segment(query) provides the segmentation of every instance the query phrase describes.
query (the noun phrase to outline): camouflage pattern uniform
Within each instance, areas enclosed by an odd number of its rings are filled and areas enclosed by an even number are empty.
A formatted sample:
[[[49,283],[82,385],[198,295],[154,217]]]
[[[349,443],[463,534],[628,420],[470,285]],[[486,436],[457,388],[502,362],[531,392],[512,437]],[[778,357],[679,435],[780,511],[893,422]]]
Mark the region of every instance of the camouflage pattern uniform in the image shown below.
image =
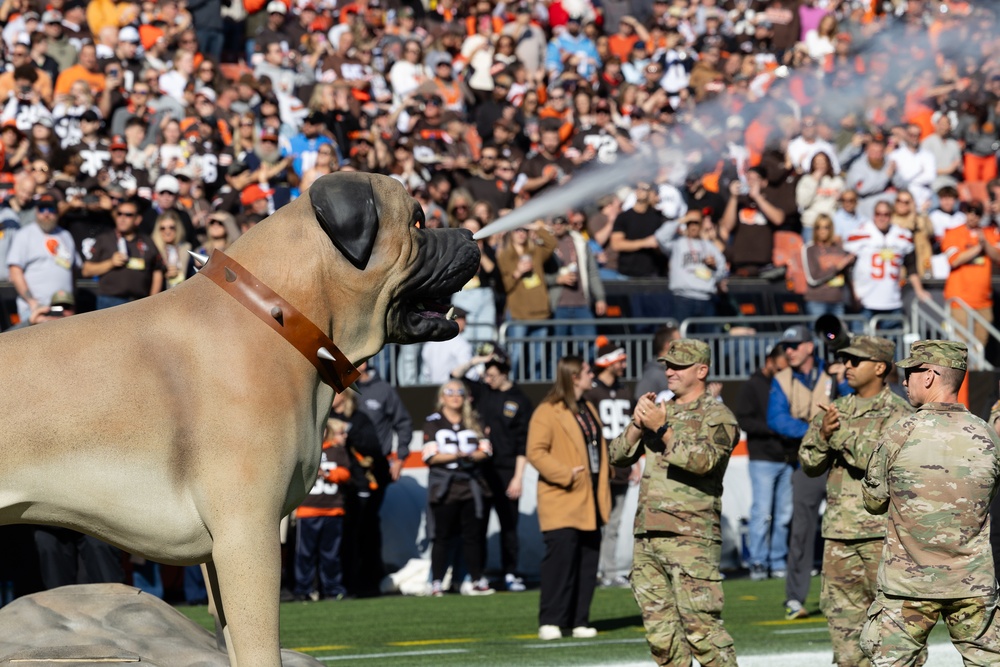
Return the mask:
[[[890,390],[887,385],[877,395],[866,399],[851,394],[838,399],[831,405],[838,411],[840,424],[827,441],[820,435],[824,413],[817,414],[812,420],[799,450],[799,458],[805,474],[814,477],[827,473],[827,505],[822,524],[822,535],[825,539],[820,604],[828,623],[836,664],[841,667],[866,667],[871,664],[861,651],[859,640],[866,613],[875,598],[877,573],[885,534],[885,519],[865,512],[862,491],[862,481],[871,455],[884,430],[913,411],[909,404]],[[891,340],[857,335],[840,354],[892,364],[896,345]]]
[[[734,413],[706,392],[694,401],[680,405],[673,400],[666,403],[667,421],[671,428],[662,441],[646,429],[635,443],[629,443],[624,432],[609,445],[613,464],[626,467],[646,455],[634,528],[635,538],[632,577],[632,590],[641,610],[651,652],[657,664],[684,667],[692,664],[692,655],[704,667],[735,667],[737,663],[732,639],[723,626],[721,615],[724,599],[719,568],[722,546],[720,519],[723,479],[731,453],[740,435]],[[710,362],[710,351],[704,342],[686,339],[673,342],[660,360],[681,366]]]
[[[1000,637],[996,616],[996,582],[989,541],[988,507],[996,492],[1000,466],[1000,439],[994,430],[959,403],[924,403],[915,414],[901,420],[883,436],[871,458],[863,486],[865,506],[871,513],[888,513],[887,533],[878,575],[878,593],[861,636],[862,648],[876,667],[914,664],[939,616],[943,616],[953,642],[967,665],[995,665],[1000,663]],[[905,369],[927,364],[962,370],[966,370],[966,345],[947,341],[918,341],[911,346],[911,356],[898,364]]]

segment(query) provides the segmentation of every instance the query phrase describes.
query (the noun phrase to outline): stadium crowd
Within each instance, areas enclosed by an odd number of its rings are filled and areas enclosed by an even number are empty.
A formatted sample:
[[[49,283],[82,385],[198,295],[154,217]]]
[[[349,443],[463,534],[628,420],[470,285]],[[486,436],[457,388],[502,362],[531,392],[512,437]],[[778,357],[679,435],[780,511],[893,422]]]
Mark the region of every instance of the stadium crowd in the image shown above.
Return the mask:
[[[946,279],[945,292],[992,320],[992,264],[999,261],[1000,52],[993,4],[945,0],[518,0],[356,1],[86,0],[5,0],[0,7],[0,52],[7,67],[0,77],[0,280],[9,279],[18,293],[18,318],[22,326],[73,313],[76,278],[97,279],[98,307],[109,307],[170,288],[195,274],[186,250],[222,249],[326,174],[353,169],[396,177],[423,206],[428,227],[480,227],[595,170],[623,168],[636,157],[655,156],[658,166],[632,185],[594,196],[552,216],[481,243],[481,271],[454,297],[470,340],[494,340],[501,322],[512,321],[511,335],[531,337],[570,331],[564,322],[606,315],[605,281],[643,279],[664,287],[631,295],[628,315],[680,320],[724,311],[730,278],[784,279],[811,314],[859,312],[868,317],[903,313],[903,289],[928,299],[922,280]],[[429,345],[401,361],[400,382],[442,382],[440,423],[461,425],[478,460],[498,452],[464,411],[465,395],[488,390],[448,379],[473,356],[471,345],[462,359]],[[473,588],[486,593],[480,546],[464,522],[484,520],[474,467],[462,471],[463,495],[446,495],[434,515],[452,536],[462,534]],[[380,464],[391,451],[391,434],[372,432],[368,468],[350,478],[367,493],[363,511],[376,515],[386,486],[399,476],[398,460]],[[503,495],[516,502],[525,455],[523,442],[505,451],[505,468],[482,476],[494,509]],[[811,356],[789,357],[806,339],[781,345],[770,362],[809,375]],[[330,425],[329,455],[338,459],[346,425],[360,420],[348,405]],[[784,574],[786,554],[771,554],[761,536],[756,576]],[[491,392],[512,392],[513,358],[482,377]],[[790,506],[792,457],[778,445],[773,462]],[[593,362],[608,388],[618,383],[614,345]],[[451,480],[460,454],[442,449],[423,454]],[[620,509],[620,491],[599,503],[598,524]],[[504,584],[513,591],[522,585],[514,569],[506,542]],[[602,429],[608,443],[630,422],[628,410]],[[435,545],[435,583],[452,552]],[[802,422],[785,436],[801,441],[810,415],[788,415]],[[325,594],[342,596],[347,577],[336,575]],[[385,412],[376,413],[366,429],[390,428]],[[587,566],[599,567],[598,546],[587,543]],[[568,407],[580,399],[568,385],[559,396]],[[345,516],[339,504],[308,518]],[[400,444],[413,424],[392,423]],[[774,367],[759,381],[773,392]],[[589,325],[572,328],[579,336],[598,333]],[[621,573],[603,570],[600,575],[611,584]],[[365,577],[369,593],[382,572]],[[67,549],[70,536],[48,536]],[[619,489],[634,473],[618,473]],[[350,517],[341,530],[350,543]]]

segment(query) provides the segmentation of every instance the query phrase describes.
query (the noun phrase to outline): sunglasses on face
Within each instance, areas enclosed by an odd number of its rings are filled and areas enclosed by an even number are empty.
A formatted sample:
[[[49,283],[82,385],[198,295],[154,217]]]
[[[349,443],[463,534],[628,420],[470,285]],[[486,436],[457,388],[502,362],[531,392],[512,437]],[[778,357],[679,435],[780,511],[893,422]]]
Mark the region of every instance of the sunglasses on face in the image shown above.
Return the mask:
[[[455,396],[460,396],[464,397],[466,392],[462,389],[446,389],[442,392],[444,396],[452,397]]]
[[[118,217],[127,218],[133,218],[137,216],[137,212],[131,211],[132,212],[124,211],[120,211],[117,213]]]
[[[211,219],[207,222],[209,226],[214,225],[224,226],[224,224],[222,221],[215,219]]]

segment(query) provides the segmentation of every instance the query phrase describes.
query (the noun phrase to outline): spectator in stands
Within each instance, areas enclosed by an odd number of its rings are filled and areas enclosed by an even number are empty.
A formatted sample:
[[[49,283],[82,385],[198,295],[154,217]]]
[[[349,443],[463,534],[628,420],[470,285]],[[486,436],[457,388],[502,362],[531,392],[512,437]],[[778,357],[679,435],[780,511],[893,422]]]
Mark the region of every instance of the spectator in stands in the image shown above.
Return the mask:
[[[36,202],[36,224],[26,226],[18,231],[10,245],[6,258],[10,279],[17,293],[17,311],[21,322],[29,323],[38,312],[47,309],[54,294],[61,291],[72,294],[74,286],[74,274],[81,266],[82,262],[70,233],[59,225],[56,199],[50,195],[43,195]]]
[[[191,244],[185,241],[184,230],[180,217],[175,211],[169,210],[161,214],[157,219],[152,236],[152,240],[159,251],[164,270],[165,288],[175,287],[186,279],[191,268],[190,256]]]
[[[747,529],[747,542],[750,576],[755,581],[772,578],[784,578],[787,573],[788,539],[789,527],[792,517],[792,476],[796,466],[796,451],[793,440],[783,439],[767,425],[769,396],[774,376],[789,366],[782,345],[776,344],[768,351],[763,367],[757,369],[741,388],[734,412],[742,429],[746,432],[752,499]]]
[[[618,214],[614,221],[610,239],[610,247],[618,256],[618,269],[621,274],[631,278],[652,278],[664,275],[667,264],[666,258],[661,251],[655,233],[665,221],[662,215],[656,208],[657,196],[650,183],[640,182],[635,189],[636,202],[632,208]],[[669,313],[669,304],[665,303],[661,294],[651,294],[639,291],[629,294],[631,317],[666,317]]]
[[[358,403],[358,409],[367,416],[375,426],[378,441],[381,447],[381,456],[389,461],[389,475],[392,481],[397,481],[401,474],[404,463],[409,454],[409,448],[413,433],[412,420],[395,389],[366,363],[358,366],[361,375],[357,382],[362,399]],[[365,596],[378,595],[380,582],[385,573],[382,558],[382,542],[380,512],[386,490],[385,484],[371,491],[370,497],[360,503],[359,512],[360,528],[357,536],[359,559],[361,570],[358,574],[357,583],[359,595]]]
[[[914,250],[914,270],[921,279],[935,277],[932,262],[932,256],[936,254],[939,243],[939,239],[935,236],[933,225],[928,216],[921,212],[917,211],[915,200],[909,191],[903,190],[896,193],[892,211],[892,224],[910,232],[913,236]],[[914,285],[914,289],[921,295],[919,285]]]
[[[626,428],[634,408],[631,390],[621,380],[626,371],[627,357],[623,346],[600,335],[595,342],[595,355],[593,367],[598,371],[591,388],[587,389],[583,395],[584,399],[595,406],[600,417],[604,439],[609,443]],[[625,498],[629,487],[638,483],[641,473],[641,465],[636,464],[626,467],[612,466],[610,470],[611,506],[608,522],[603,529],[598,575],[601,585],[608,587],[627,587],[629,583],[619,570],[617,555]]]
[[[854,229],[858,227],[864,220],[858,209],[859,201],[859,194],[853,190],[846,190],[840,195],[839,204],[832,217],[834,228],[834,238],[837,243],[842,243]]]
[[[844,250],[857,257],[852,273],[852,283],[856,299],[861,303],[863,317],[869,321],[877,315],[890,316],[901,316],[903,303],[900,280],[905,259],[909,258],[908,278],[920,298],[926,295],[918,274],[914,271],[913,246],[913,233],[892,224],[890,205],[881,201],[875,207],[874,220],[863,224],[852,233],[844,243]],[[881,328],[900,327],[901,323],[897,318],[878,323]]]
[[[95,240],[90,259],[83,262],[82,277],[96,277],[98,281],[97,309],[107,308],[159,293],[163,288],[163,267],[159,253],[152,239],[138,231],[138,206],[132,199],[119,203],[114,212],[115,230],[101,233]]]
[[[491,492],[490,502],[497,515],[500,528],[501,567],[504,573],[504,585],[507,591],[520,592],[525,590],[524,582],[518,574],[519,542],[518,532],[519,508],[526,459],[525,454],[529,420],[534,409],[531,399],[510,379],[510,361],[503,349],[492,344],[486,344],[484,351],[453,370],[452,377],[464,379],[484,429],[489,432],[493,453],[483,471]],[[485,364],[482,376],[477,380],[470,378],[472,369],[480,364]]]
[[[589,638],[597,635],[597,630],[589,625],[590,606],[596,584],[601,539],[600,530],[609,518],[610,497],[608,453],[599,417],[593,405],[583,399],[583,393],[592,386],[593,376],[588,364],[577,357],[564,357],[558,361],[555,383],[532,416],[528,431],[527,460],[539,471],[538,492],[538,517],[546,550],[541,565],[541,592],[539,604],[539,639],[546,640],[562,638],[562,628],[571,628],[574,638]]]
[[[951,315],[960,326],[973,332],[975,339],[985,346],[989,338],[987,330],[978,319],[993,323],[993,302],[992,271],[995,262],[1000,262],[1000,231],[994,226],[982,226],[984,207],[980,202],[971,202],[964,205],[966,219],[964,224],[946,231],[941,244],[942,251],[948,259],[950,271],[944,285],[944,297],[946,301],[953,298],[962,301],[969,308],[975,311],[979,316],[974,326],[967,311],[956,301],[951,308]]]
[[[296,600],[303,601],[317,597],[327,599],[343,599],[346,595],[341,557],[341,547],[344,529],[345,497],[351,488],[349,482],[351,478],[349,453],[346,447],[349,423],[331,417],[326,423],[317,478],[307,497],[296,510],[295,586],[294,595]],[[318,574],[319,590],[314,589]]]
[[[218,211],[208,216],[206,220],[206,227],[205,242],[195,251],[199,254],[210,256],[214,249],[226,250],[241,234],[237,225],[235,217],[226,212]]]
[[[821,151],[814,155],[810,164],[809,172],[801,177],[796,186],[796,201],[801,217],[803,242],[808,243],[812,240],[814,223],[820,213],[830,217],[835,213],[838,202],[845,186],[843,179],[835,172],[831,171],[832,167],[827,153]]]
[[[552,218],[552,231],[557,245],[548,264],[545,278],[548,289],[550,306],[553,318],[557,320],[588,320],[605,315],[607,308],[603,283],[599,275],[596,261],[588,246],[585,238],[579,232],[572,229],[567,216],[559,215]],[[568,325],[555,325],[553,333],[556,339],[571,335],[581,337],[597,335],[596,325],[582,324]]]
[[[802,246],[802,262],[808,287],[804,296],[806,311],[809,315],[817,317],[825,314],[844,315],[845,310],[848,269],[856,260],[856,256],[845,251],[835,236],[834,224],[831,218],[822,213],[815,219],[815,234],[812,242]]]
[[[467,400],[465,387],[460,380],[451,380],[442,385],[438,393],[437,412],[429,415],[423,428],[424,438],[422,457],[429,467],[428,496],[434,527],[431,559],[432,585],[431,596],[440,597],[444,594],[442,583],[448,567],[451,541],[460,535],[465,566],[472,578],[471,586],[464,587],[462,593],[470,595],[488,595],[494,592],[484,575],[485,554],[483,548],[484,523],[487,516],[487,498],[490,492],[483,475],[484,464],[492,454],[491,444],[471,403]]]
[[[549,319],[551,314],[547,289],[544,278],[544,265],[554,253],[557,242],[541,221],[510,231],[497,255],[497,264],[506,294],[509,319],[515,323],[508,327],[508,336],[517,341],[511,355],[512,368],[515,378],[524,379],[535,377],[542,367],[543,346],[541,342],[533,342],[522,368],[520,362],[522,346],[528,352],[527,345],[524,339],[542,339],[548,335],[548,327],[540,324],[517,324],[518,321],[537,321]]]
[[[815,116],[810,115],[804,117],[801,122],[801,135],[789,142],[785,157],[800,174],[810,173],[814,156],[821,152],[825,153],[829,159],[829,168],[826,173],[837,175],[841,171],[834,147],[827,141],[818,136],[819,119]]]
[[[919,210],[930,202],[933,193],[931,186],[938,174],[938,166],[933,154],[920,147],[921,131],[920,126],[912,124],[899,129],[899,146],[889,154],[888,160],[894,167],[892,182],[897,189],[908,189],[913,196]]]
[[[870,219],[874,210],[875,203],[886,198],[885,192],[893,178],[896,168],[895,164],[886,158],[886,143],[882,134],[872,134],[865,147],[864,154],[852,163],[845,176],[846,186],[852,188],[859,196],[858,213],[863,219]]]
[[[937,191],[946,186],[955,187],[959,184],[963,162],[962,148],[959,143],[952,135],[953,126],[952,115],[938,111],[932,118],[934,125],[935,131],[921,142],[921,148],[933,156],[937,167],[937,174],[931,184],[932,190]]]
[[[785,330],[779,340],[789,367],[776,373],[771,383],[767,406],[767,426],[784,440],[784,448],[798,457],[798,448],[812,418],[826,405],[839,396],[848,394],[852,391],[843,379],[843,364],[828,368],[825,361],[817,356],[813,335],[806,326],[796,325]],[[804,606],[809,591],[820,505],[825,497],[826,476],[809,477],[798,467],[792,475],[792,519],[787,568],[785,614],[788,621],[809,616]]]
[[[962,226],[965,222],[966,215],[959,204],[958,190],[951,186],[945,186],[937,191],[938,205],[927,215],[932,225],[934,238],[939,242],[948,230]]]
[[[775,229],[782,226],[785,221],[785,213],[766,197],[763,192],[768,174],[761,168],[756,166],[748,171],[746,189],[737,179],[730,183],[728,202],[719,222],[720,233],[730,239],[730,253],[728,258],[732,275],[750,277],[759,275],[762,269],[771,264]]]
[[[667,222],[655,233],[661,249],[670,260],[669,275],[674,317],[681,322],[689,318],[714,317],[716,313],[715,302],[719,283],[726,275],[726,261],[721,251],[710,241],[702,238],[702,212],[690,211],[678,222]]]

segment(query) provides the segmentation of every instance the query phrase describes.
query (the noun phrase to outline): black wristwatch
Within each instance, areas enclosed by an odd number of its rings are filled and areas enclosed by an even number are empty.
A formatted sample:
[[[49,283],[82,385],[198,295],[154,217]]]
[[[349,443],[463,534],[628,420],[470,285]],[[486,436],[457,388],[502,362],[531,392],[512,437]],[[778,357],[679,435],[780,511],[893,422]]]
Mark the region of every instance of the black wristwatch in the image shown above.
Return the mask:
[[[669,427],[669,423],[665,423],[656,430],[655,434],[658,439],[662,440]]]

